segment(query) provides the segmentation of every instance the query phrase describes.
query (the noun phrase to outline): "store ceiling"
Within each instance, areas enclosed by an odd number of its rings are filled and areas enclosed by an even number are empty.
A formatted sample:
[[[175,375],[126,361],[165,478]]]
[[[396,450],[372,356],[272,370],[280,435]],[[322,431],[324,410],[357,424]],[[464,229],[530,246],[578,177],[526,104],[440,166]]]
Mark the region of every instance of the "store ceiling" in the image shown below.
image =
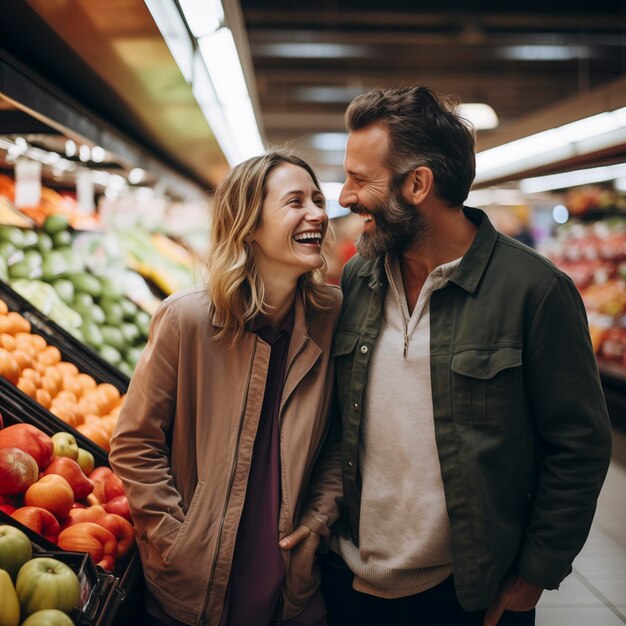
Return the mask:
[[[374,87],[425,84],[444,94],[457,94],[463,102],[486,102],[494,108],[501,122],[497,130],[478,132],[478,149],[498,144],[521,124],[563,100],[581,97],[626,74],[626,6],[621,0],[588,2],[537,0],[487,0],[471,2],[464,0],[319,0],[315,4],[296,0],[223,0],[225,5],[240,2],[249,42],[265,140],[274,145],[288,142],[313,163],[325,181],[343,180],[343,111],[353,97]],[[186,81],[182,77],[143,0],[0,0],[0,46],[167,164],[204,187],[211,187],[223,174],[227,167]]]
[[[626,74],[626,5],[621,1],[561,2],[546,0],[502,1],[432,0],[411,1],[393,0],[321,0],[313,5],[296,0],[240,0],[249,37],[266,139],[276,145],[289,140],[318,167],[324,179],[342,181],[342,138],[318,134],[344,132],[343,113],[351,98],[374,87],[388,88],[423,83],[444,94],[456,94],[464,102],[485,102],[493,107],[501,122],[497,130],[478,133],[478,148],[497,145],[520,120],[565,99],[578,96]],[[321,150],[318,146],[335,140],[337,150]]]

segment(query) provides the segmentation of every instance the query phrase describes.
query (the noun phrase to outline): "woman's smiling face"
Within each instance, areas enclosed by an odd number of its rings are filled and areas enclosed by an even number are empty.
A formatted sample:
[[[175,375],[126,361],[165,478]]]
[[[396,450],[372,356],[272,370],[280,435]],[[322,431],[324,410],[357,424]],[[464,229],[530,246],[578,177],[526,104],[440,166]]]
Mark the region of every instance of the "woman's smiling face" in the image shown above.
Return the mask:
[[[284,163],[275,169],[270,175],[267,182],[267,193],[264,201],[260,220],[251,237],[256,262],[263,277],[275,275],[295,279],[324,265],[321,253],[323,239],[328,226],[328,217],[326,213],[324,196],[306,170],[290,163]]]

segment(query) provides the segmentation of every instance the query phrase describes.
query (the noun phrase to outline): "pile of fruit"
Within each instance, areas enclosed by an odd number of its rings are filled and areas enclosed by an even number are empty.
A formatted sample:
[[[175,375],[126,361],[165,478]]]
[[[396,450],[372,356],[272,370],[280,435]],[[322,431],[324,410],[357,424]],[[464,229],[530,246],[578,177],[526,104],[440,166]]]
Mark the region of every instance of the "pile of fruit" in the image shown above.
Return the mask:
[[[150,316],[124,295],[116,281],[108,275],[94,275],[88,272],[81,256],[72,246],[72,239],[67,220],[60,215],[47,217],[40,231],[0,225],[0,278],[10,283],[11,287],[46,315],[97,352],[108,362],[130,376],[147,340]]]
[[[115,386],[107,383],[98,384],[94,378],[80,371],[73,363],[63,361],[59,350],[54,346],[48,345],[44,338],[32,332],[30,322],[18,313],[9,311],[5,302],[0,299],[0,375],[16,386],[64,422],[73,427],[106,451],[110,449],[110,439],[123,404],[124,398]]]
[[[73,570],[66,564],[56,558],[33,555],[32,545],[27,535],[20,530],[10,525],[0,525],[0,626],[73,626],[74,623],[68,615],[79,604],[81,591],[79,579]]]
[[[134,534],[128,504],[121,481],[108,466],[94,467],[94,458],[88,451],[79,449],[74,436],[65,432],[57,432],[50,437],[31,424],[20,423],[7,426],[0,431],[0,510],[64,550],[89,553],[95,564],[112,571],[118,559],[124,557],[134,544]]]

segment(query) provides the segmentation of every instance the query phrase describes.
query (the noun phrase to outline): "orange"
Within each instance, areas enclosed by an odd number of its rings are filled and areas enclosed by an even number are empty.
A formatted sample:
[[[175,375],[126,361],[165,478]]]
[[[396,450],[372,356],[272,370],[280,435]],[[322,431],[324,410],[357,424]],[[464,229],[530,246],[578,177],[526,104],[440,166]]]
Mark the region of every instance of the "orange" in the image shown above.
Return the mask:
[[[83,434],[106,451],[110,451],[110,438],[102,428],[94,424],[83,424],[78,426],[77,425],[77,430]]]
[[[16,340],[14,336],[7,333],[0,334],[0,347],[12,352],[16,349]]]
[[[0,315],[6,315],[8,312],[8,307],[5,301],[1,299],[0,300]]]
[[[20,377],[20,369],[17,362],[11,353],[4,349],[0,349],[0,375],[8,380],[15,385],[18,381]]]
[[[31,334],[31,343],[38,352],[43,351],[48,345],[45,339],[41,336],[37,334]]]
[[[38,403],[41,404],[44,408],[49,409],[51,404],[51,397],[49,393],[44,389],[36,389],[36,393],[35,398]]]
[[[68,402],[72,404],[72,405],[76,405],[78,402],[76,395],[72,392],[65,389],[61,389],[57,394],[56,398],[59,400],[63,400]]]
[[[76,378],[81,385],[83,390],[90,389],[95,389],[97,384],[95,380],[90,375],[83,373],[79,373]]]
[[[22,378],[26,378],[33,381],[33,382],[38,389],[41,385],[42,377],[36,369],[30,368],[26,368],[22,370],[21,375]]]
[[[41,382],[41,388],[45,390],[50,394],[51,398],[55,398],[59,390],[59,388],[55,380],[47,375],[43,375]]]
[[[63,378],[61,373],[58,368],[58,365],[53,365],[51,366],[45,366],[45,375],[48,376],[54,380],[59,390],[62,386],[62,382]]]
[[[32,357],[25,352],[18,350],[14,350],[12,354],[21,370],[28,368],[32,368],[33,362]]]
[[[20,378],[18,381],[17,386],[20,390],[29,396],[35,399],[37,390],[34,383],[30,380],[26,378]]]
[[[10,334],[14,334],[22,332],[30,333],[31,329],[30,322],[17,312],[8,312],[6,316],[7,319],[10,323],[13,330]]]
[[[75,395],[77,399],[82,395],[83,389],[80,383],[75,376],[64,376],[62,380],[62,386],[64,390],[71,391]]]
[[[98,390],[106,394],[109,400],[111,406],[115,404],[120,398],[120,393],[117,388],[113,385],[109,383],[102,383],[97,386]]]
[[[73,363],[62,361],[57,363],[57,368],[63,377],[68,376],[74,376],[78,375],[79,371],[77,367]]]
[[[37,359],[42,363],[46,365],[51,365],[58,364],[61,360],[61,354],[59,350],[54,346],[47,346],[43,351],[39,353]]]

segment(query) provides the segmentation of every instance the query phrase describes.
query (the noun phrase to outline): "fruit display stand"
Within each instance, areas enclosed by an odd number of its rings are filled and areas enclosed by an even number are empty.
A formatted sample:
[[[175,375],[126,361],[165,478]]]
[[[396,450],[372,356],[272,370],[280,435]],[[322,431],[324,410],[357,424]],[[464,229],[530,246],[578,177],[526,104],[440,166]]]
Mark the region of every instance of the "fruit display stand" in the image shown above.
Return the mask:
[[[565,225],[558,227],[555,237],[540,245],[540,251],[570,276],[581,293],[587,312],[592,341],[612,422],[626,430],[626,214],[622,206],[602,209],[593,204],[585,204],[586,210]]]
[[[33,551],[40,556],[49,555],[69,565],[78,576],[81,583],[81,604],[70,614],[75,624],[82,626],[110,626],[137,623],[137,619],[141,614],[141,588],[142,584],[141,567],[137,550],[133,548],[125,558],[117,561],[113,573],[95,566],[88,554],[62,550],[56,545],[0,510],[0,524],[7,524],[18,528],[28,536],[33,545]],[[0,388],[0,409],[5,427],[17,424],[31,424],[50,437],[58,430],[58,425],[50,420],[43,414],[31,413],[29,408],[19,403],[20,399]],[[104,452],[79,435],[79,445],[92,451],[96,467],[107,466],[107,457]]]

